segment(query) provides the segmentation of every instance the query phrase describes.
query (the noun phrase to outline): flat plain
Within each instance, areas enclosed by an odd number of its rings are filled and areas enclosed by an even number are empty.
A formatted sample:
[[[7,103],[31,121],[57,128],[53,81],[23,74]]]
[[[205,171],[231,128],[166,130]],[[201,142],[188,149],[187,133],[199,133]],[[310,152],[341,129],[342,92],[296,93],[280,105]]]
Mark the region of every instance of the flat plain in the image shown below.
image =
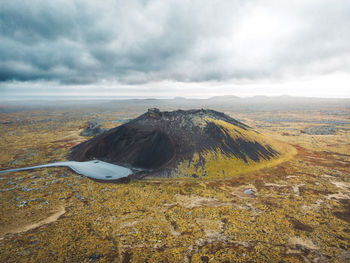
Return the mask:
[[[78,175],[67,168],[48,168],[13,173],[0,177],[0,262],[350,262],[350,109],[334,108],[327,110],[252,111],[246,112],[225,110],[226,114],[277,140],[293,145],[298,153],[290,160],[277,165],[252,172],[218,179],[195,178],[138,180],[125,184],[100,183]],[[0,113],[0,169],[23,167],[66,160],[71,147],[89,138],[80,135],[90,120],[98,120],[104,128],[112,128],[138,116],[143,111],[138,108],[127,107],[123,110],[86,107],[76,108],[45,108],[14,111],[10,110]]]

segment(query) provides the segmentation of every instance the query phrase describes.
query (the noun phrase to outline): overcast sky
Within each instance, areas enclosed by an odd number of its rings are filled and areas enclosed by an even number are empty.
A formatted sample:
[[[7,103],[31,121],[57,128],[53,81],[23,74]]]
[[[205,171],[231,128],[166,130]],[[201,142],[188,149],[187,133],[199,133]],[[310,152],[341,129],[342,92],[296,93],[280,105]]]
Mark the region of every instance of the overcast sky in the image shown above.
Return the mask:
[[[29,0],[0,1],[0,97],[4,98],[32,96],[81,96],[168,97],[174,96],[205,97],[228,94],[241,96],[264,95],[290,95],[324,97],[350,97],[350,0],[295,0],[291,1],[273,0],[268,1],[248,0],[137,0],[120,1],[116,0]]]

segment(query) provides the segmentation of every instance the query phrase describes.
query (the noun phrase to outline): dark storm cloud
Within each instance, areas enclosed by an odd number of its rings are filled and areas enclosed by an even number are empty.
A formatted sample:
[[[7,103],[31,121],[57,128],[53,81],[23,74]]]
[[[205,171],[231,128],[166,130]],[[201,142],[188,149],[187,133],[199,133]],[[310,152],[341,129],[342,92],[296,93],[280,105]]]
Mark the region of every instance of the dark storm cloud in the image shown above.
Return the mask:
[[[127,84],[137,84],[165,80],[171,80],[185,82],[222,81],[232,79],[244,79],[248,80],[282,78],[289,75],[319,74],[345,69],[349,70],[350,42],[350,1],[345,0],[331,1],[322,0],[298,1],[270,1],[268,5],[262,1],[188,1],[184,0],[126,1],[102,1],[64,0],[54,1],[34,0],[28,1],[13,0],[0,2],[0,82],[19,81],[54,81],[65,84],[78,84],[97,83],[101,81],[114,81]]]

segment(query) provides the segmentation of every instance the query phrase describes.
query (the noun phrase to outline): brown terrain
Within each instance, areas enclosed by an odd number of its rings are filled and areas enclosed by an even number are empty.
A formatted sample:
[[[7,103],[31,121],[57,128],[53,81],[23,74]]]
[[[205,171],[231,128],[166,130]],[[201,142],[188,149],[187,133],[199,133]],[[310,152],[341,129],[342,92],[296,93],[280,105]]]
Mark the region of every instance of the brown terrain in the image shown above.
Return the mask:
[[[230,176],[228,172],[235,165],[224,167],[225,173],[215,173],[220,166],[213,163],[206,168],[216,176],[198,177],[192,176],[166,179],[154,177],[122,184],[99,183],[77,175],[67,168],[48,168],[3,175],[0,179],[0,262],[350,262],[350,112],[348,108],[324,107],[319,109],[239,111],[219,108],[226,114],[279,143],[293,146],[297,153],[271,165],[267,163],[253,170],[245,170]],[[1,114],[0,137],[0,161],[1,169],[21,167],[65,160],[73,147],[89,139],[81,135],[90,120],[98,119],[103,128],[109,129],[121,125],[143,113],[146,109],[124,106],[123,111],[109,108],[49,109],[45,108],[19,111],[8,109]],[[182,169],[185,173],[194,169],[185,165]]]

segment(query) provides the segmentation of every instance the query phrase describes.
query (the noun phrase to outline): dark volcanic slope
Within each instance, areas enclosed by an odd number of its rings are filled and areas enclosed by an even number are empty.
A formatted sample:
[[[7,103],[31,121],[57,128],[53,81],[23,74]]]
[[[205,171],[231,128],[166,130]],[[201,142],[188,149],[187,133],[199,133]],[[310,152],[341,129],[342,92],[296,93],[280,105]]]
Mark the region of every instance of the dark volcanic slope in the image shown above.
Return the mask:
[[[221,151],[225,156],[241,159],[246,163],[250,160],[257,162],[263,159],[267,160],[277,155],[277,151],[263,141],[252,139],[251,134],[259,135],[246,125],[222,113],[211,110],[179,110],[171,112],[161,112],[157,109],[150,109],[149,111],[130,122],[112,129],[92,139],[75,146],[71,152],[70,159],[78,161],[97,159],[129,167],[153,170],[160,170],[164,168],[174,168],[179,162],[192,159],[194,154],[198,153],[203,166],[205,161],[201,156],[205,153]]]

